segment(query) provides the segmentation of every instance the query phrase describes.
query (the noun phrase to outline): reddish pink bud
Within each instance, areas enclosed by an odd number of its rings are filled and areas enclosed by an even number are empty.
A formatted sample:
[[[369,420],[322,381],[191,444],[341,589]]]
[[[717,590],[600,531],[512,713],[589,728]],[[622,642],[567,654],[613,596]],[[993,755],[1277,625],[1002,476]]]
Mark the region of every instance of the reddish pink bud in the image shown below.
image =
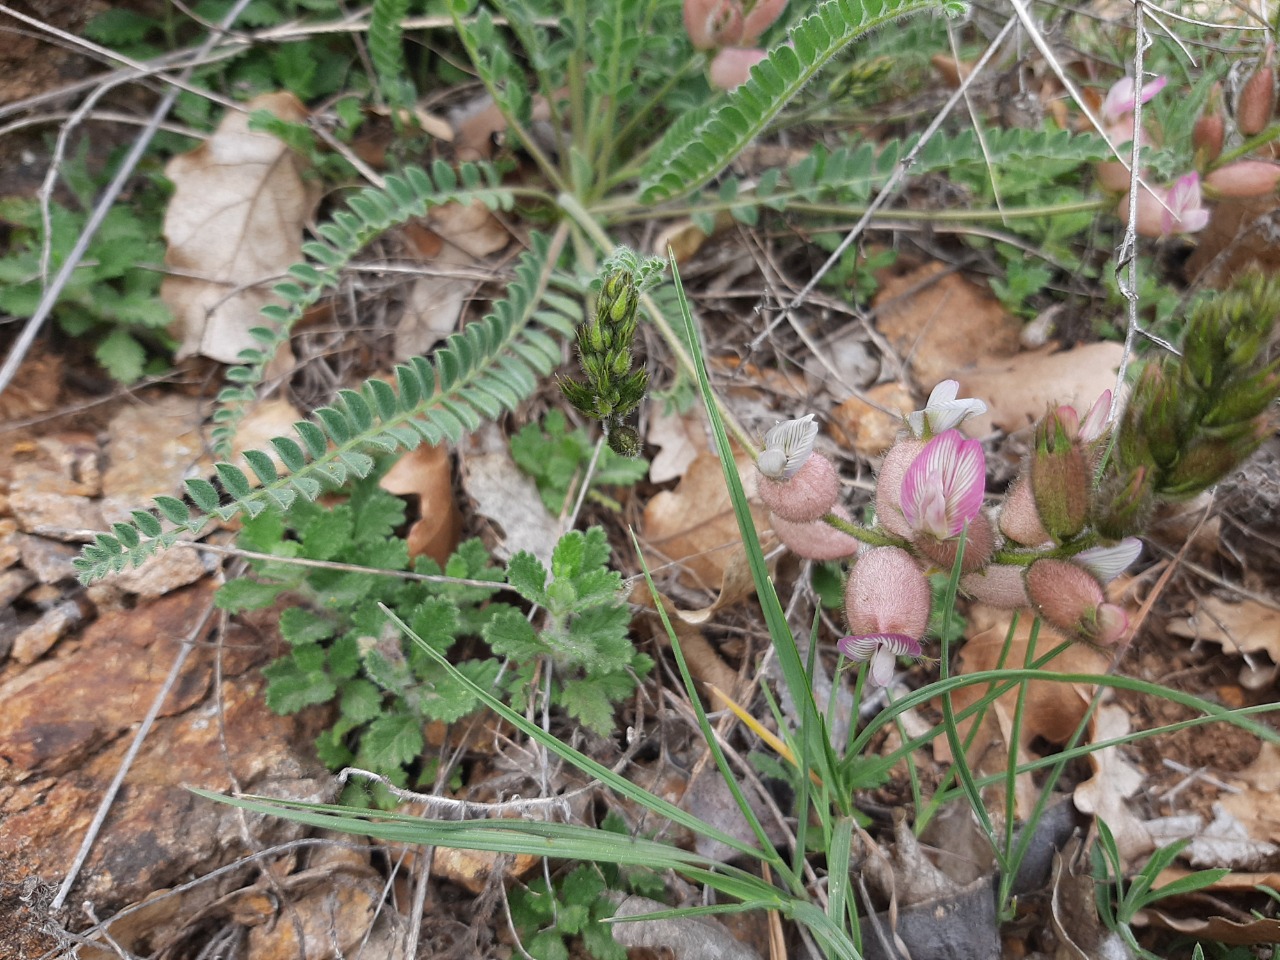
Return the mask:
[[[1216,169],[1206,176],[1205,185],[1220,197],[1231,197],[1246,198],[1266,196],[1275,193],[1280,182],[1280,165],[1258,160],[1241,160]]]
[[[840,482],[834,466],[824,455],[813,453],[790,479],[775,479],[761,474],[758,486],[760,498],[775,515],[793,523],[802,523],[820,520],[837,502],[840,492]]]
[[[995,541],[993,528],[985,514],[979,513],[970,520],[966,530],[964,555],[961,564],[962,573],[974,572],[987,565],[994,551]],[[959,550],[959,536],[942,541],[922,535],[913,541],[913,545],[919,552],[945,571],[950,571],[954,566]]]
[[[1202,114],[1193,127],[1192,142],[1195,152],[1197,168],[1201,168],[1217,159],[1221,154],[1225,140],[1225,125],[1221,109],[1221,85],[1215,83],[1211,91]]]
[[[1273,114],[1276,101],[1274,59],[1274,44],[1268,44],[1263,61],[1241,89],[1236,108],[1236,127],[1244,137],[1250,137],[1260,133],[1266,128]]]
[[[745,16],[740,44],[746,45],[754,43],[778,18],[787,5],[788,0],[756,0]]]
[[[876,491],[876,521],[892,534],[909,539],[913,534],[913,529],[902,513],[901,502],[902,485],[908,469],[924,448],[925,441],[908,437],[898,441],[886,454],[878,475]]]
[[[743,14],[740,0],[684,0],[683,11],[685,28],[695,49],[708,50],[741,42],[743,35]]]
[[[928,623],[932,600],[932,593],[927,579],[917,563],[905,550],[895,547],[877,547],[866,552],[858,558],[849,575],[845,593],[845,611],[851,635],[858,636],[897,634],[918,640],[924,636]]]
[[[767,56],[766,51],[756,48],[727,47],[720,50],[713,59],[709,67],[708,76],[710,84],[718,89],[731,90],[746,82],[750,75],[751,68]]]
[[[1199,175],[1193,172],[1185,175],[1167,188],[1154,188],[1155,192],[1140,187],[1137,206],[1136,233],[1147,237],[1163,237],[1197,232],[1207,226],[1210,214],[1203,204]],[[1117,215],[1126,226],[1129,222],[1129,194],[1125,193],[1118,206]]]
[[[962,576],[960,587],[975,600],[1004,609],[1018,609],[1031,605],[1024,584],[1024,567],[989,563],[984,569]]]
[[[1027,593],[1036,612],[1052,625],[1094,642],[1099,640],[1098,610],[1105,602],[1103,591],[1097,579],[1082,567],[1069,561],[1056,559],[1043,559],[1035,561],[1028,569],[1026,575]],[[1114,628],[1114,615],[1108,614],[1108,626]]]
[[[1052,539],[1040,519],[1027,475],[1025,472],[1011,485],[999,515],[999,529],[1003,534],[1021,545],[1034,547],[1044,544]]]
[[[861,544],[853,537],[820,520],[803,523],[795,523],[785,520],[774,513],[770,515],[770,524],[776,534],[785,546],[802,558],[819,561],[838,560],[856,554]],[[830,512],[846,522],[852,522],[851,517],[844,508],[835,505]]]

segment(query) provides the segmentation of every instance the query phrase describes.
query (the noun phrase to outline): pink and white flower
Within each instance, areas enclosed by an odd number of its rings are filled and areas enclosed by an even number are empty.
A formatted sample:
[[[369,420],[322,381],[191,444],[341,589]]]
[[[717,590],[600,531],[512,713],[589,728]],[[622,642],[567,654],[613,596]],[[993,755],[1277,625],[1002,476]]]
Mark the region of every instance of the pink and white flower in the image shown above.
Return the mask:
[[[923,650],[919,641],[902,634],[880,634],[855,637],[851,636],[841,638],[837,643],[838,648],[850,660],[857,663],[869,662],[869,680],[875,687],[887,687],[891,681],[897,657],[920,658]]]
[[[1101,580],[1104,584],[1111,581],[1130,566],[1140,555],[1143,547],[1142,540],[1130,536],[1113,545],[1094,547],[1081,551],[1072,558],[1075,562],[1083,566]]]
[[[1138,102],[1145,104],[1155,97],[1167,83],[1167,78],[1161,76],[1143,85],[1139,93],[1134,77],[1126,76],[1112,86],[1105,97],[1100,112],[1101,118],[1106,126],[1111,126],[1123,123],[1127,117],[1133,113]]]
[[[1210,211],[1204,207],[1199,174],[1191,171],[1167,187],[1150,190],[1140,187],[1137,206],[1136,230],[1138,234],[1147,237],[1164,237],[1201,231],[1209,223]],[[1127,225],[1129,221],[1129,195],[1127,192],[1121,199],[1117,212],[1121,220]]]
[[[981,509],[985,487],[985,460],[981,443],[976,440],[965,440],[958,431],[951,428],[929,441],[907,470],[901,487],[900,508],[907,523],[915,533],[942,540],[958,536]]]

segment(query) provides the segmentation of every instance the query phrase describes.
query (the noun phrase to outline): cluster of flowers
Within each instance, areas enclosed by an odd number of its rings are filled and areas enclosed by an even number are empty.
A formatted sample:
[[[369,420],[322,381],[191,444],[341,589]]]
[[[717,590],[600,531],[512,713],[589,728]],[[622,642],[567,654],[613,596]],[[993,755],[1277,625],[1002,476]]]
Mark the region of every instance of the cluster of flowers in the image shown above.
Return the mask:
[[[786,0],[717,0],[684,0],[683,11],[685,28],[695,48],[704,51],[715,51],[708,68],[708,77],[713,86],[723,89],[732,89],[746,81],[752,67],[766,57],[766,51],[754,45],[760,37],[778,18],[787,4]]]
[[[1104,584],[1128,567],[1141,552],[1141,542],[1132,536],[1108,543],[1089,526],[1094,490],[1093,476],[1109,434],[1106,424],[1111,395],[1106,392],[1083,418],[1071,406],[1058,406],[1036,426],[1034,449],[997,515],[983,512],[986,476],[983,446],[955,429],[968,417],[986,412],[982,400],[957,398],[958,382],[949,379],[936,386],[925,408],[907,416],[907,429],[887,454],[877,479],[875,528],[857,527],[839,501],[840,483],[832,461],[812,450],[818,427],[811,416],[779,423],[765,436],[765,449],[758,459],[760,497],[770,510],[773,529],[793,552],[815,561],[855,558],[845,589],[845,613],[850,633],[839,641],[839,649],[853,661],[870,663],[869,679],[881,687],[889,682],[897,656],[920,657],[933,597],[927,574],[932,569],[950,570],[959,559],[962,589],[973,598],[1008,609],[1030,607],[1047,622],[1077,638],[1095,644],[1113,644],[1123,637],[1128,626],[1125,611],[1105,600]]]
[[[1140,188],[1136,205],[1136,230],[1142,236],[1159,237],[1198,232],[1207,225],[1211,216],[1204,199],[1259,197],[1275,193],[1280,183],[1280,166],[1268,160],[1247,157],[1219,164],[1228,132],[1223,110],[1221,89],[1216,84],[1193,130],[1194,169],[1166,184]],[[1167,79],[1160,76],[1140,87],[1133,77],[1124,77],[1109,90],[1099,112],[1106,137],[1125,153],[1124,146],[1139,137],[1141,142],[1158,140],[1157,133],[1151,127],[1135,130],[1134,115],[1136,104],[1150,102],[1166,85]],[[1241,89],[1235,105],[1234,126],[1242,141],[1258,136],[1268,129],[1276,104],[1276,82],[1273,47],[1269,46],[1260,64]],[[1127,225],[1130,214],[1130,172],[1118,160],[1096,164],[1095,174],[1103,189],[1122,194],[1116,213]],[[1146,182],[1151,172],[1142,168],[1139,173]]]

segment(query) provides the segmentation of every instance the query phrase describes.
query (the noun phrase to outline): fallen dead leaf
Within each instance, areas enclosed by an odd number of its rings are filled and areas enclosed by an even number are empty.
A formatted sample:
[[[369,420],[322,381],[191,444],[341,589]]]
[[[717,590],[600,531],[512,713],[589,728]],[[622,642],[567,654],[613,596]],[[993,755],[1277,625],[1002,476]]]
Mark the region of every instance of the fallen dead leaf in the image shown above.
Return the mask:
[[[960,397],[981,397],[988,405],[988,413],[965,422],[965,432],[974,437],[987,436],[995,427],[1009,434],[1026,428],[1040,419],[1051,405],[1072,404],[1083,414],[1104,391],[1115,388],[1116,373],[1123,353],[1122,343],[1098,342],[1055,353],[1048,348],[982,364],[954,375],[960,384]]]
[[[850,397],[831,411],[830,418],[833,435],[838,442],[865,455],[875,456],[883,453],[892,446],[904,425],[903,417],[918,407],[910,390],[900,383],[895,381],[873,386],[864,392],[865,400],[856,396]]]
[[[1128,865],[1152,850],[1154,845],[1150,833],[1133,812],[1133,805],[1127,801],[1137,793],[1144,781],[1144,775],[1124,758],[1118,747],[1106,747],[1089,753],[1089,761],[1094,769],[1094,776],[1077,786],[1074,793],[1074,801],[1077,809],[1104,821],[1111,830],[1122,858]],[[1124,736],[1130,732],[1130,716],[1120,705],[1102,705],[1091,720],[1090,741],[1094,743]]]
[[[443,568],[459,541],[462,528],[462,517],[453,495],[452,474],[447,447],[423,444],[401,457],[380,481],[380,488],[397,495],[413,495],[419,498],[419,519],[412,525],[407,538],[410,557],[428,556]]]
[[[656,412],[650,419],[646,439],[648,443],[659,448],[659,452],[652,460],[649,472],[649,480],[657,485],[682,477],[700,453],[708,450],[708,440],[702,419],[689,414],[683,415],[672,412]]]
[[[495,555],[504,560],[522,550],[532,553],[545,564],[549,564],[551,554],[561,534],[559,522],[546,508],[533,480],[521,472],[511,456],[505,442],[492,424],[468,437],[469,448],[480,452],[465,454],[461,460],[462,485],[474,502],[477,513],[493,521],[501,528],[503,540],[493,548]]]
[[[688,586],[708,590],[718,590],[742,542],[718,458],[710,452],[702,452],[693,460],[680,483],[674,490],[661,492],[651,499],[644,512],[640,527],[641,542],[651,569],[670,562],[682,567],[681,579]],[[740,453],[735,461],[748,497],[754,497],[756,484],[754,467],[749,457]],[[752,504],[752,515],[758,529],[767,528],[767,512],[758,504]]]
[[[1168,625],[1170,633],[1184,638],[1207,641],[1219,644],[1228,652],[1238,654],[1265,652],[1274,663],[1280,663],[1280,611],[1248,598],[1236,604],[1216,596],[1207,596],[1195,602],[1193,613],[1189,617],[1170,620]]]
[[[1021,322],[1005,310],[989,293],[939,262],[930,262],[908,273],[887,278],[874,302],[877,327],[909,366],[919,392],[926,396],[941,379],[957,378],[962,370],[1013,355],[1018,349]]]
[[[166,266],[175,272],[162,282],[161,295],[176,317],[176,335],[182,340],[176,357],[201,355],[225,363],[236,362],[242,350],[259,346],[247,331],[262,324],[261,307],[280,300],[269,290],[292,264],[302,261],[303,229],[315,206],[314,190],[304,179],[305,161],[273,135],[249,130],[249,112],[264,109],[287,121],[302,121],[308,110],[290,93],[262,94],[245,104],[245,110],[228,113],[215,132],[203,145],[170,161],[165,171],[176,187],[165,216]]]

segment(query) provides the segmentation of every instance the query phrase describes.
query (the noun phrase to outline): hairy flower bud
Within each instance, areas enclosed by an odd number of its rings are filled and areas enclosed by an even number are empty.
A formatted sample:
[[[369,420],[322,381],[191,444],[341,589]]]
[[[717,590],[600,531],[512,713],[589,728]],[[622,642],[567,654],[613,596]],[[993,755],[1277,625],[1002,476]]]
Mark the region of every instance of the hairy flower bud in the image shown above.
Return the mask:
[[[1153,473],[1147,466],[1139,466],[1124,474],[1109,473],[1104,479],[1094,498],[1092,522],[1098,533],[1109,539],[1119,540],[1141,532],[1150,518],[1155,504]]]
[[[925,441],[908,437],[901,439],[886,453],[877,478],[876,495],[876,521],[891,533],[904,538],[911,538],[914,529],[903,515],[901,504],[902,485],[908,469],[925,447]]]
[[[1205,177],[1205,186],[1211,189],[1213,193],[1220,197],[1249,198],[1273,195],[1280,184],[1280,165],[1260,160],[1241,160],[1216,169]]]
[[[805,559],[820,561],[838,560],[854,555],[859,549],[860,543],[853,537],[820,520],[803,523],[794,523],[771,513],[770,525],[783,544],[794,553]],[[846,522],[852,522],[850,515],[843,507],[835,506],[830,512]]]
[[[795,524],[820,520],[839,499],[840,481],[834,466],[825,456],[815,453],[810,456],[790,479],[779,480],[763,475],[759,478],[759,496],[775,515]]]
[[[1214,84],[1202,113],[1193,127],[1192,142],[1195,154],[1197,168],[1201,169],[1214,161],[1221,155],[1225,140],[1225,125],[1221,107],[1221,84]]]
[[[1005,501],[999,515],[999,529],[1005,536],[1022,545],[1031,547],[1040,546],[1052,539],[1042,522],[1037,510],[1028,475],[1024,473],[1016,479],[1006,495]]]
[[[989,564],[981,570],[964,575],[960,581],[960,588],[972,598],[980,602],[1004,609],[1019,609],[1030,605],[1024,580],[1025,567],[1000,564]]]
[[[723,90],[732,90],[749,80],[751,68],[766,58],[768,52],[759,48],[726,47],[718,51],[708,67],[708,80],[713,87]]]
[[[1102,588],[1097,579],[1083,567],[1070,561],[1055,559],[1041,559],[1032,564],[1026,572],[1026,588],[1033,607],[1044,620],[1089,642],[1107,644],[1117,641],[1127,627],[1127,618],[1122,609],[1106,603]]]
[[[969,521],[965,530],[965,546],[961,566],[962,573],[972,573],[986,566],[994,552],[995,538],[992,524],[985,514],[979,513]],[[960,541],[958,537],[944,540],[939,540],[928,537],[917,537],[912,544],[924,556],[943,570],[950,571],[954,565],[959,552]]]
[[[1074,536],[1081,531],[1088,516],[1092,478],[1087,456],[1072,436],[1078,428],[1078,419],[1072,409],[1070,417],[1065,417],[1060,409],[1049,413],[1037,426],[1035,440],[1036,447],[1031,456],[1030,469],[1030,485],[1039,518],[1051,538],[1060,542]]]
[[[1236,127],[1244,137],[1252,137],[1262,132],[1270,121],[1276,104],[1274,58],[1274,45],[1268,44],[1263,61],[1241,89],[1236,106]]]
[[[858,558],[850,572],[845,591],[845,612],[851,635],[859,636],[885,634],[899,634],[918,640],[925,635],[931,609],[932,593],[927,579],[917,563],[906,551],[896,547],[878,547],[867,551]]]

